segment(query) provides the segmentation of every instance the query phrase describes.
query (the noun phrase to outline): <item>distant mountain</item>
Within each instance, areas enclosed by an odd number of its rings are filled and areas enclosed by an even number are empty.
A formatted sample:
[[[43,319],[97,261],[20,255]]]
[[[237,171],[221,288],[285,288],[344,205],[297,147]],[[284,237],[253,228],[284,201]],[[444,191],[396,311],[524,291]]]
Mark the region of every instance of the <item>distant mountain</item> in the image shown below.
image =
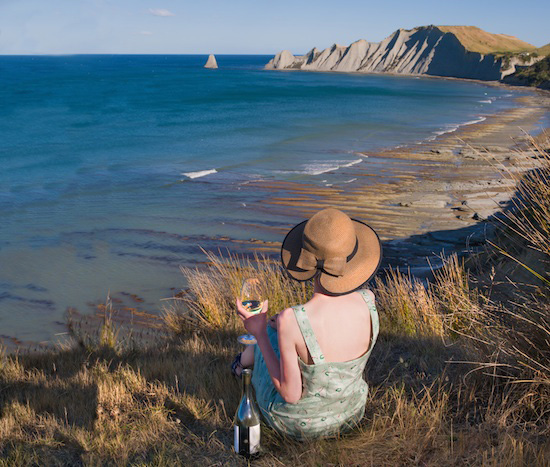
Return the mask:
[[[280,52],[266,65],[265,69],[376,73],[420,74],[486,80],[499,80],[505,76],[514,72],[516,64],[529,65],[540,59],[534,52],[536,47],[512,36],[500,34],[492,34],[472,26],[437,26],[429,25],[408,30],[399,29],[381,42],[376,43],[359,40],[348,46],[334,45],[321,51],[315,48],[303,56],[295,56],[287,50]]]

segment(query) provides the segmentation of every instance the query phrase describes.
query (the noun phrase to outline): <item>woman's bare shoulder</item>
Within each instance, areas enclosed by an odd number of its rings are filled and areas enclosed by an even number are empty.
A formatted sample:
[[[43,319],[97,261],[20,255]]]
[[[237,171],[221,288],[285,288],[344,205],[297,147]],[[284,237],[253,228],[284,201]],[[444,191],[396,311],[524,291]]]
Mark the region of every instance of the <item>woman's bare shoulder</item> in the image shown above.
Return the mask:
[[[287,308],[279,313],[276,321],[277,329],[279,336],[283,336],[283,339],[295,341],[300,333],[299,328],[293,308]]]
[[[296,323],[296,320],[293,308],[289,307],[280,312],[278,315],[277,322],[279,326],[282,322],[282,325],[286,327],[291,326]]]

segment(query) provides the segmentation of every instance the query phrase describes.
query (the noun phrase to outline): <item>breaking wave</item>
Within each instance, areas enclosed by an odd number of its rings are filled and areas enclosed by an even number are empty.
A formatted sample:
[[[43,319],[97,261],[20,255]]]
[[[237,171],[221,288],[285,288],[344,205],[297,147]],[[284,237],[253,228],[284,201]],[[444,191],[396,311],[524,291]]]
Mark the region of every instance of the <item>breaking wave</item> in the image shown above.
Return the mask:
[[[200,178],[210,174],[217,173],[217,169],[209,169],[207,170],[198,171],[192,172],[182,173],[181,175],[187,176],[190,179]]]

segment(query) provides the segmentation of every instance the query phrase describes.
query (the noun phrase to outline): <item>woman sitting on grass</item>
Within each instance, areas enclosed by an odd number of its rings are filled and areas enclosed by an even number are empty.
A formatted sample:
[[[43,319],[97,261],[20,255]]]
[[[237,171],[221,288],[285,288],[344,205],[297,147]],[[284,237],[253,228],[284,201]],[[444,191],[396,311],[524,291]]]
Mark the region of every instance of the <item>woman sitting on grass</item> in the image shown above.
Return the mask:
[[[238,355],[232,367],[234,374],[239,375],[243,368],[254,367],[252,382],[260,409],[267,423],[278,432],[298,439],[333,436],[357,424],[364,414],[368,387],[362,376],[367,361],[377,338],[379,325],[373,292],[359,288],[376,273],[381,259],[381,245],[376,233],[368,226],[335,209],[325,209],[292,229],[287,235],[282,246],[282,263],[290,276],[299,281],[314,280],[314,295],[307,303],[286,309],[267,322],[267,300],[263,305],[262,311],[257,314],[249,313],[238,300],[237,309],[247,331],[256,337],[257,343]]]

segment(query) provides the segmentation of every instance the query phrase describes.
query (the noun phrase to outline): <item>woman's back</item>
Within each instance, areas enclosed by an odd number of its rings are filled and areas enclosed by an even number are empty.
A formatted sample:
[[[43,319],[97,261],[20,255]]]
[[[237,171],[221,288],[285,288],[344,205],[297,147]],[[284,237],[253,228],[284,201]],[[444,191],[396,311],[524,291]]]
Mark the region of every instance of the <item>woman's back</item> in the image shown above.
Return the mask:
[[[299,364],[303,387],[302,396],[295,404],[285,402],[272,384],[260,351],[255,353],[253,384],[256,390],[257,401],[264,416],[271,426],[280,432],[299,439],[322,436],[333,436],[356,424],[363,416],[367,397],[368,387],[362,377],[365,365],[375,343],[379,328],[377,312],[370,292],[362,290],[355,294],[352,300],[340,300],[333,302],[343,306],[348,305],[351,311],[348,321],[359,329],[364,314],[364,321],[373,332],[364,329],[359,330],[357,336],[362,334],[372,335],[372,342],[365,347],[347,346],[347,356],[354,355],[344,361],[332,360],[325,356],[305,306],[300,305],[292,308],[305,349],[299,360]],[[327,316],[329,310],[327,303],[310,305],[313,300],[309,302],[317,329],[326,334],[325,348],[338,357],[337,344],[346,346],[340,335],[335,344],[330,343],[329,334],[331,325],[338,327],[338,333],[345,333],[347,327]],[[270,328],[269,337],[271,343],[279,357],[277,332]],[[342,308],[340,321],[345,321],[346,308]],[[307,356],[311,361],[310,365],[303,359]],[[357,303],[357,297],[361,302]]]
[[[369,309],[361,293],[367,293],[373,302],[375,296],[369,291],[352,293],[340,296],[332,296],[317,294],[309,301],[303,305],[312,329],[326,362],[345,362],[360,357],[368,350],[372,333],[371,328],[371,318]],[[302,361],[309,364],[313,363],[304,340],[302,336],[298,336],[296,346],[298,354]]]

